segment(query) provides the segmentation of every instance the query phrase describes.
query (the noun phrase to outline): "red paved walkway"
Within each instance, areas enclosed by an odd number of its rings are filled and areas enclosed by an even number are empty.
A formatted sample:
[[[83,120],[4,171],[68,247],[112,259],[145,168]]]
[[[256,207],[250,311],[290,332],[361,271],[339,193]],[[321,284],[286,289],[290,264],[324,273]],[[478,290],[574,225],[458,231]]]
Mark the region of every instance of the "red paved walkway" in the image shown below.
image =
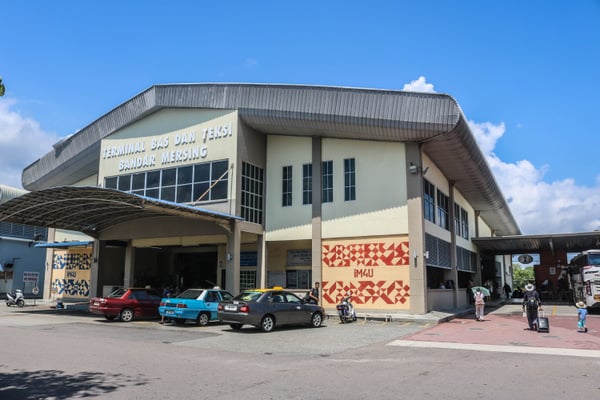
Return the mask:
[[[447,322],[442,323],[409,336],[402,339],[412,341],[441,342],[471,344],[499,345],[541,347],[589,350],[600,350],[600,317],[588,317],[587,321],[588,333],[577,333],[577,316],[549,316],[550,332],[546,333],[524,330],[527,326],[527,320],[520,315],[496,314],[487,314],[484,321],[480,322],[476,321],[473,316],[457,317]]]

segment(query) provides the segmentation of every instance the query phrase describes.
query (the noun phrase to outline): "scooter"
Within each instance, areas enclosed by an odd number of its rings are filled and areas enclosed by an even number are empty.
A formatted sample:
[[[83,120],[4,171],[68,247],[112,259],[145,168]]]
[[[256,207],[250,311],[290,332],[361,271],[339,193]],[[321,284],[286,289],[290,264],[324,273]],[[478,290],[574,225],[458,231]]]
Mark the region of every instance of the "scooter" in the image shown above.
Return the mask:
[[[344,297],[342,298],[341,303],[336,306],[336,307],[341,323],[344,323],[354,321],[357,319],[355,311],[351,302],[351,294],[349,293]]]
[[[25,305],[25,301],[24,296],[22,290],[18,289],[17,289],[7,293],[7,298],[6,302],[7,306],[11,306],[15,305],[19,307],[23,307]]]

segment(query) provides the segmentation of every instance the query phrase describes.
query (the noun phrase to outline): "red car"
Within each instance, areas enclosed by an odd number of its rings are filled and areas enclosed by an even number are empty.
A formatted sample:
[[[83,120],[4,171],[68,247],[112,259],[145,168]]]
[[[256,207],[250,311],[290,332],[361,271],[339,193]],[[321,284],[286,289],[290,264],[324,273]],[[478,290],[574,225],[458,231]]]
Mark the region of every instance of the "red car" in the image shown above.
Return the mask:
[[[114,291],[106,297],[95,297],[90,300],[89,311],[94,314],[104,315],[107,320],[112,320],[117,319],[124,322],[128,322],[140,317],[146,318],[159,316],[158,309],[162,296],[156,291],[152,289],[142,288],[121,288]]]

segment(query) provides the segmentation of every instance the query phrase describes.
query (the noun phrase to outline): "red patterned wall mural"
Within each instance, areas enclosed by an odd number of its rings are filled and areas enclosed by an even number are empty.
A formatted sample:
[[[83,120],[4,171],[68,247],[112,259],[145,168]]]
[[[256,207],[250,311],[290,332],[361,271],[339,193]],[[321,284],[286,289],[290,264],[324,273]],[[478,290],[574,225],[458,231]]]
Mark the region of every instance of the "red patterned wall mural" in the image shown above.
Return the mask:
[[[325,306],[331,306],[337,304],[345,293],[351,291],[353,302],[358,309],[392,309],[405,310],[410,308],[410,269],[409,244],[407,238],[392,237],[382,238],[323,242],[323,280],[322,284],[323,302]]]

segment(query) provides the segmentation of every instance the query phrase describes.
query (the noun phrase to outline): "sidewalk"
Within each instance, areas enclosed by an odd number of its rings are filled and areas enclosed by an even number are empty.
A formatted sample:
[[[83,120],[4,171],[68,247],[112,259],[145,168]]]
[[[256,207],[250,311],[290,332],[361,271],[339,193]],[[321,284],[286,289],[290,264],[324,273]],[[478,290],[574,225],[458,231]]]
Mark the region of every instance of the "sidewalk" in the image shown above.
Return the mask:
[[[572,349],[594,351],[600,351],[600,315],[590,315],[587,319],[588,333],[577,332],[577,317],[576,308],[571,305],[548,305],[544,307],[546,315],[549,319],[550,330],[547,334],[528,330],[527,320],[522,315],[522,309],[521,304],[505,304],[491,310],[487,310],[483,322],[476,321],[473,312],[456,316],[443,323],[422,330],[405,338],[406,341],[447,343],[457,343],[475,345],[510,346],[536,348]]]

